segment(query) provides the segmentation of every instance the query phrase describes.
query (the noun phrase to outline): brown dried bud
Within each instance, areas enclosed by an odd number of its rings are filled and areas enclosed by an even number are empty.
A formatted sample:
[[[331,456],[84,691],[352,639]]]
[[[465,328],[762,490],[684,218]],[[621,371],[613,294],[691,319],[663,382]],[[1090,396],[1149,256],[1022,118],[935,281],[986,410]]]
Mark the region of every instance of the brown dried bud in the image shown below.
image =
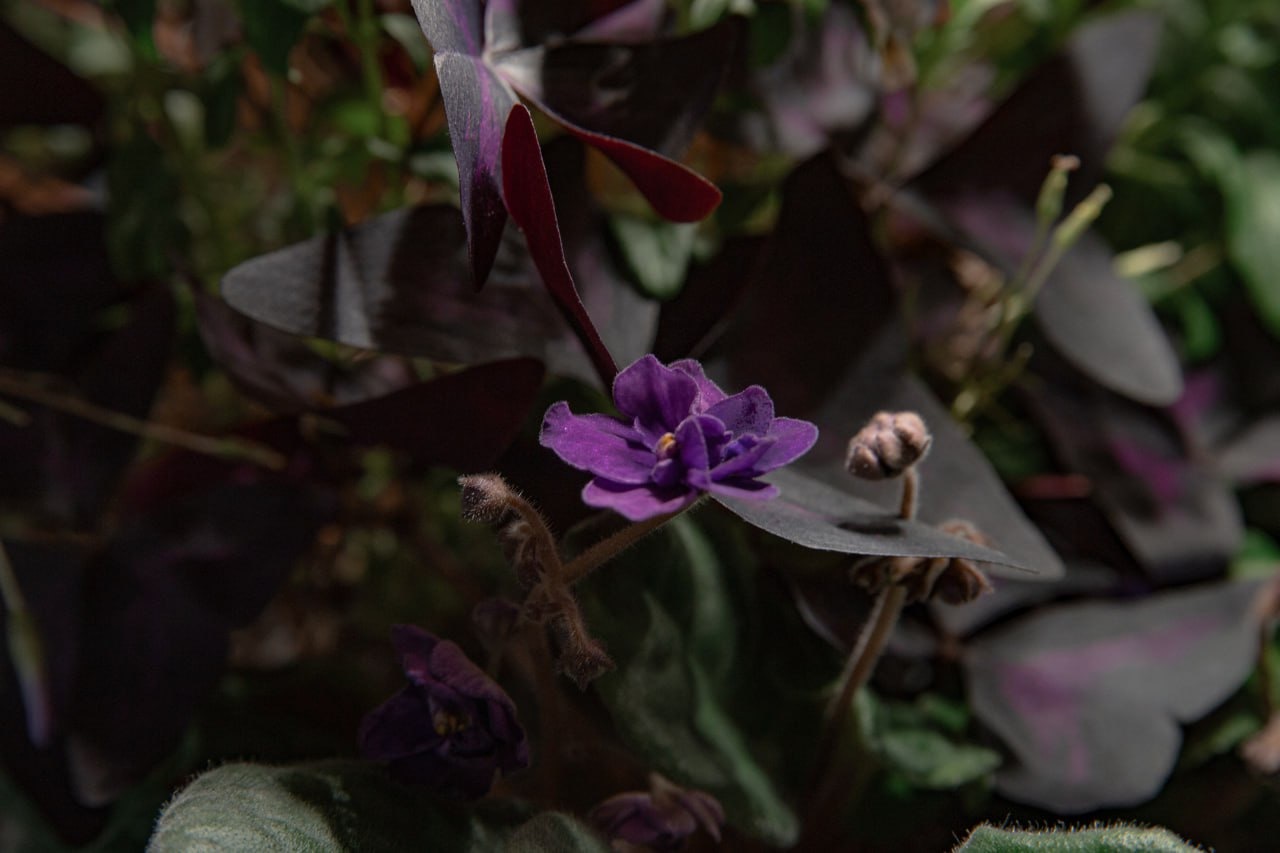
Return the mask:
[[[459,477],[458,482],[461,487],[461,515],[464,520],[477,523],[495,524],[502,520],[508,513],[515,511],[513,504],[516,499],[515,494],[501,476],[494,473]]]
[[[906,603],[911,603],[927,600],[933,595],[937,581],[948,569],[952,561],[945,557],[934,558],[917,560],[913,572],[899,583],[907,589]]]
[[[850,441],[846,458],[846,468],[853,475],[864,479],[877,480],[896,477],[923,458],[931,444],[931,436],[921,418],[915,412],[879,412]]]
[[[559,611],[546,623],[556,662],[556,669],[571,679],[583,690],[595,679],[615,668],[615,664],[605,651],[602,645],[589,634],[576,603],[571,597],[567,597]]]
[[[971,560],[960,558],[952,559],[937,579],[932,589],[933,597],[947,604],[956,605],[967,603],[995,590],[983,571]]]
[[[502,527],[498,534],[505,555],[515,574],[520,589],[526,593],[539,583],[544,573],[544,567],[539,551],[539,540],[532,524],[518,516]]]
[[[962,519],[952,519],[938,525],[938,529],[947,534],[983,546],[989,546],[993,543],[990,538],[969,521]]]

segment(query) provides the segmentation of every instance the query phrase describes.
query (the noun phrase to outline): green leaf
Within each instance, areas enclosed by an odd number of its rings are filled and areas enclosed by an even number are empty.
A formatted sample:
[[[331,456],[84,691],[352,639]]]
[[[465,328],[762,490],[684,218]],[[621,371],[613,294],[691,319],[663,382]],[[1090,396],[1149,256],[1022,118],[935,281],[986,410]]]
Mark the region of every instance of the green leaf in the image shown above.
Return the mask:
[[[889,770],[899,773],[914,787],[929,790],[953,789],[988,777],[1002,762],[999,752],[955,739],[947,734],[963,730],[967,722],[963,707],[953,707],[938,699],[923,699],[914,704],[881,702],[868,692],[859,695],[859,702],[870,705],[859,714],[865,730],[864,736],[868,745]]]
[[[1273,334],[1280,335],[1280,155],[1267,151],[1257,151],[1245,157],[1241,166],[1239,179],[1227,185],[1227,246],[1230,259],[1243,279],[1260,318]]]
[[[591,579],[583,600],[592,630],[604,641],[619,668],[595,682],[621,736],[654,769],[685,785],[714,794],[724,807],[730,823],[773,845],[792,845],[799,831],[796,817],[782,799],[723,700],[717,687],[720,676],[732,667],[737,640],[723,576],[706,537],[686,519],[677,520],[671,533],[665,531],[638,544],[626,557]]]
[[[184,251],[189,235],[179,211],[182,195],[180,183],[170,166],[166,150],[145,132],[139,132],[113,149],[107,172],[110,203],[107,230],[113,268],[120,279],[131,281],[162,278],[168,275],[174,253]]]
[[[156,0],[113,0],[111,7],[122,19],[130,35],[141,50],[149,57],[155,57],[155,45],[153,35],[153,29],[156,12]]]
[[[510,815],[482,820],[477,812],[437,800],[421,790],[394,783],[380,766],[366,762],[332,762],[271,768],[252,764],[229,764],[205,773],[180,792],[162,813],[148,847],[149,853],[165,853],[196,850],[320,851],[400,851],[419,848],[478,852],[498,849],[510,823]]]
[[[697,235],[697,224],[654,221],[625,214],[618,214],[609,218],[610,227],[633,279],[643,292],[652,297],[664,300],[674,298],[682,288],[689,263],[693,253]]]
[[[1185,842],[1169,831],[1161,828],[1143,828],[1120,824],[1115,826],[1073,830],[1031,831],[1005,830],[986,825],[977,827],[967,840],[955,849],[956,853],[1199,853],[1199,848]]]
[[[508,839],[503,849],[505,853],[610,853],[611,847],[580,822],[565,814],[549,812],[538,815],[519,827]]]

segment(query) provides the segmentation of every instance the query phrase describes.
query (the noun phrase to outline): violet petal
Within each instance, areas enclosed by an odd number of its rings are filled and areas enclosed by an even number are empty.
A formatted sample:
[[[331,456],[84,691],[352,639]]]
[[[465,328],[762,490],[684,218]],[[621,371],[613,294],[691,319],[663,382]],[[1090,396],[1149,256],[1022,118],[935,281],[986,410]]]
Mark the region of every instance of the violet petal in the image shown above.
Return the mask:
[[[637,427],[649,441],[654,442],[663,434],[674,431],[690,412],[699,390],[693,378],[682,372],[664,366],[650,353],[618,373],[613,386],[613,395],[616,406],[625,415],[634,419]]]
[[[781,417],[775,419],[769,428],[766,438],[773,439],[771,447],[757,463],[757,471],[764,473],[786,465],[808,452],[818,439],[818,429],[814,424],[804,420]]]
[[[559,402],[550,407],[545,416],[539,440],[541,445],[552,450],[565,462],[575,467],[619,483],[636,484],[648,482],[656,460],[653,452],[638,444],[639,435],[635,429],[609,416],[597,414],[574,415],[565,402]]]
[[[736,435],[747,433],[763,436],[767,433],[774,418],[774,405],[766,390],[756,384],[738,393],[724,399],[707,410],[707,414],[718,418]]]
[[[727,398],[727,394],[714,382],[707,377],[701,363],[693,359],[683,359],[671,363],[670,367],[686,374],[693,378],[698,388],[698,395],[694,404],[694,411],[706,411],[713,406]]]
[[[692,490],[684,487],[661,488],[654,486],[631,486],[597,478],[586,485],[582,493],[583,502],[590,506],[612,509],[632,521],[639,521],[682,509],[693,503],[698,494]]]

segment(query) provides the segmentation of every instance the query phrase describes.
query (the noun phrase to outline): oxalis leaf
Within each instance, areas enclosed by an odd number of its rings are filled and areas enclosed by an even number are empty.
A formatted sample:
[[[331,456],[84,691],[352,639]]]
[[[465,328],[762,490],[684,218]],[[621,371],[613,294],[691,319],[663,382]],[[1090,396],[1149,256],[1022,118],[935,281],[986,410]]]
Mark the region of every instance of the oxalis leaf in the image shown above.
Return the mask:
[[[1034,831],[1001,829],[987,825],[978,826],[963,843],[953,853],[1198,853],[1202,849],[1184,841],[1168,830],[1161,828],[1146,828],[1123,824],[1083,829]]]
[[[1018,761],[997,772],[997,789],[1008,798],[1065,813],[1133,805],[1154,797],[1172,770],[1183,738],[1179,724],[1195,721],[1231,695],[1252,671],[1258,648],[1258,625],[1253,606],[1257,584],[1227,583],[1157,595],[1139,602],[1094,602],[1056,607],[1025,617],[970,644],[964,658],[973,713],[1005,742]]]
[[[520,813],[491,802],[471,809],[438,800],[420,790],[391,781],[381,766],[364,762],[338,761],[278,767],[232,763],[205,773],[180,792],[162,812],[148,847],[149,853],[185,853],[192,850],[327,851],[363,851],[446,850],[479,853],[502,850],[524,853],[553,850],[574,853],[605,853],[609,848],[586,827],[563,814],[544,813],[518,826]]]
[[[781,496],[767,501],[758,501],[716,498],[718,502],[750,524],[788,541],[810,548],[859,555],[890,556],[959,557],[1021,569],[1026,573],[1034,573],[1034,569],[1001,552],[946,534],[931,526],[901,519],[877,505],[794,470],[781,470],[761,478],[781,488]]]
[[[1280,231],[1280,157],[1271,152],[1256,152],[1245,158],[1236,180],[1227,183],[1227,242],[1231,260],[1243,279],[1259,316],[1273,335],[1280,336],[1280,288],[1277,284],[1277,272],[1280,268],[1280,242],[1275,238]]]

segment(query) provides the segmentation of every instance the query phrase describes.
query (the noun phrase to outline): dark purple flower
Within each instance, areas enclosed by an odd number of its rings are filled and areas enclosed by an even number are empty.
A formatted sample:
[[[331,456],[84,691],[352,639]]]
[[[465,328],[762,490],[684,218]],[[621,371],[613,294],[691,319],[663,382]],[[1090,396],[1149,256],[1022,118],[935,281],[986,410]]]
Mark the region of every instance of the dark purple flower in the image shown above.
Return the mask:
[[[550,406],[545,416],[540,441],[567,463],[595,475],[583,490],[583,501],[591,506],[612,508],[634,522],[687,507],[703,492],[735,498],[767,499],[776,496],[777,488],[756,478],[791,462],[807,451],[817,439],[817,428],[807,421],[774,417],[773,401],[762,387],[756,385],[729,396],[705,375],[699,362],[685,359],[664,367],[653,355],[646,355],[619,373],[613,384],[614,403],[625,419],[600,414],[574,415],[563,401]]]
[[[444,796],[460,799],[477,799],[489,791],[496,772],[509,772],[529,765],[528,748],[524,731],[517,721],[514,704],[504,691],[464,655],[458,646],[413,626],[397,625],[392,628],[392,640],[411,684],[363,718],[359,733],[360,751],[365,758],[388,762],[392,773],[404,781],[428,786]]]
[[[648,847],[660,851],[678,850],[700,826],[718,842],[725,817],[720,803],[712,796],[702,791],[682,789],[659,777],[654,781],[653,792],[629,792],[614,796],[597,805],[588,816],[591,822],[610,839]]]

